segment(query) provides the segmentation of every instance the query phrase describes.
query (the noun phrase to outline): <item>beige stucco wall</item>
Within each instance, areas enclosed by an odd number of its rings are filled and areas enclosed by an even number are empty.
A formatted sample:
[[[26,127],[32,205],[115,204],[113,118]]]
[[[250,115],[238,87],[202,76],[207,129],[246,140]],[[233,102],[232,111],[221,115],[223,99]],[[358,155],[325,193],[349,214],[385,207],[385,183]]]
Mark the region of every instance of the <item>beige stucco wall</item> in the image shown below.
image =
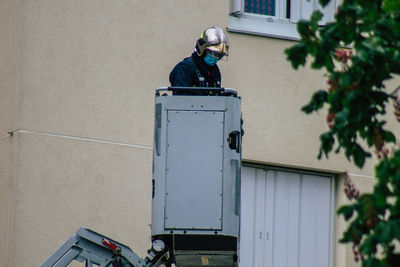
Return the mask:
[[[11,196],[12,198],[11,181],[13,166],[12,142],[7,136],[7,132],[13,129],[14,125],[15,83],[15,46],[16,39],[15,35],[16,31],[16,2],[11,0],[0,1],[0,92],[0,241],[0,262],[7,262],[9,251],[10,240],[9,235],[11,214]]]
[[[0,243],[0,261],[8,266],[37,266],[74,232],[81,226],[100,232],[128,245],[142,257],[149,246],[151,215],[151,169],[153,130],[153,97],[155,87],[168,85],[168,75],[174,65],[193,51],[194,43],[204,28],[213,25],[228,28],[228,1],[192,0],[156,1],[57,0],[9,0],[0,2],[0,58],[0,71],[0,137],[5,136],[7,132],[17,130],[14,135],[0,140],[0,202],[0,238],[5,237],[8,241]],[[306,70],[293,71],[282,52],[294,42],[255,36],[229,33],[231,44],[229,60],[220,64],[224,86],[236,88],[242,97],[245,134],[243,152],[244,159],[256,162],[343,173],[347,171],[359,183],[373,184],[373,161],[360,171],[347,162],[343,157],[332,155],[330,160],[317,161],[319,133],[326,129],[325,114],[306,116],[299,111],[308,100],[312,92],[324,85],[323,73]],[[336,250],[336,266],[351,266],[352,254],[346,248],[338,246]],[[337,204],[346,201],[340,189],[343,180],[338,179]],[[336,232],[344,228],[339,220]]]
[[[335,266],[357,267],[361,266],[360,262],[355,262],[353,253],[351,245],[347,245],[337,242],[342,238],[342,234],[345,230],[347,225],[342,216],[336,216],[336,220],[335,237],[336,241],[335,250]],[[372,191],[374,183],[375,178],[371,176],[362,175],[353,173],[347,176],[360,192],[368,192]],[[344,183],[346,175],[339,175],[336,180],[336,193],[335,197],[336,205],[336,210],[343,205],[349,204],[351,203],[347,198],[344,193]]]
[[[9,266],[36,266],[48,256],[50,247],[56,248],[81,226],[101,232],[131,246],[135,250],[143,256],[149,241],[150,231],[151,181],[151,167],[152,149],[138,148],[126,145],[106,144],[81,140],[31,134],[19,134],[15,141],[16,159],[17,165],[13,183],[14,201],[13,206],[14,210],[12,240],[13,240],[12,257]]]

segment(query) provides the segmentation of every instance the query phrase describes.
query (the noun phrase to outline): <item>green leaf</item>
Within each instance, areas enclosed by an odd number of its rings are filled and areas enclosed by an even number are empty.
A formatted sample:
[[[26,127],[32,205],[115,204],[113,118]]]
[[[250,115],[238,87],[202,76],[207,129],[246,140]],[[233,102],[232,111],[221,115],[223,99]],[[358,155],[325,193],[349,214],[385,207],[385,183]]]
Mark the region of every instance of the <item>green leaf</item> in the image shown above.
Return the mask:
[[[375,170],[377,178],[378,177],[384,177],[389,175],[390,165],[387,159],[384,159],[376,166]]]
[[[352,82],[352,78],[353,78],[350,73],[346,72],[342,73],[339,77],[339,83],[342,87],[346,87],[350,86]]]
[[[347,222],[353,215],[354,209],[354,207],[352,206],[343,206],[339,208],[337,212],[338,214],[342,214]]]
[[[315,92],[312,97],[310,101],[307,105],[302,107],[302,111],[308,114],[314,111],[316,111],[323,107],[323,104],[327,101],[328,93],[324,90],[320,90],[316,92]]]
[[[305,39],[309,39],[311,36],[315,35],[315,31],[312,27],[310,21],[304,20],[300,20],[297,24],[297,30],[301,37]]]
[[[392,132],[386,131],[384,133],[384,140],[387,142],[391,142],[395,143],[396,142],[396,138]]]
[[[395,11],[400,11],[400,1],[396,0],[384,0],[382,6],[383,10],[387,12],[387,13],[391,13]]]
[[[319,0],[320,5],[323,7],[327,6],[331,0]]]
[[[362,264],[362,267],[379,267],[381,266],[379,261],[375,258],[367,258],[369,259],[365,259]]]
[[[395,237],[400,237],[400,219],[398,219],[392,223],[392,230]]]
[[[350,229],[347,229],[343,234],[343,235],[339,240],[340,243],[347,243],[352,241],[351,232],[350,234]]]
[[[346,128],[348,124],[349,120],[349,111],[347,108],[337,113],[335,118],[336,126],[339,129]]]
[[[376,230],[377,234],[377,238],[379,242],[386,243],[391,241],[395,238],[393,235],[392,230],[391,223],[384,223],[382,222],[378,224]]]
[[[333,71],[335,66],[334,65],[332,57],[329,55],[328,54],[325,58],[325,65],[326,69],[330,72]]]
[[[361,169],[364,166],[366,158],[371,156],[370,155],[370,154],[366,152],[362,149],[360,145],[356,144],[353,150],[353,158],[355,165]]]
[[[364,49],[360,50],[359,50],[356,56],[357,56],[360,61],[369,61],[369,56],[368,52]]]
[[[377,244],[377,241],[375,236],[373,235],[365,239],[361,246],[361,249],[364,254],[368,255],[375,254],[377,250],[376,248]]]
[[[377,209],[381,209],[385,208],[387,204],[385,195],[381,194],[379,194],[375,193],[375,203],[374,203],[377,208]]]
[[[317,26],[318,26],[318,22],[322,19],[323,15],[323,13],[321,11],[317,10],[313,12],[310,19],[311,22],[314,27]]]
[[[294,46],[285,50],[285,54],[287,55],[287,60],[290,61],[293,68],[296,69],[300,66],[304,66],[306,61],[307,54],[308,54],[306,45],[305,44],[300,42]]]
[[[329,153],[332,149],[335,141],[331,133],[329,131],[328,133],[322,134],[320,137],[321,142],[321,146],[320,148],[321,150],[325,155],[327,157]]]

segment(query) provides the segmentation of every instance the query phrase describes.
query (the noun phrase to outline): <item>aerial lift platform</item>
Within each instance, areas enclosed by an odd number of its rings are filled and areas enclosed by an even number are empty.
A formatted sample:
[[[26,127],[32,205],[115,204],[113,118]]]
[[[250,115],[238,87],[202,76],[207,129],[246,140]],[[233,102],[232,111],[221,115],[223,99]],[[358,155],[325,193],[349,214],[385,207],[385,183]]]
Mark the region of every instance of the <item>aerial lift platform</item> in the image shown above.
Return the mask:
[[[140,258],[128,247],[102,235],[87,229],[81,228],[41,265],[41,267],[64,267],[73,261],[85,262],[86,266],[139,267],[161,266],[172,267],[198,267],[202,266],[219,267],[238,267],[240,204],[241,138],[243,133],[240,107],[241,101],[235,89],[200,87],[163,87],[156,89],[155,102],[155,116],[153,158],[152,203],[152,245],[145,259]]]

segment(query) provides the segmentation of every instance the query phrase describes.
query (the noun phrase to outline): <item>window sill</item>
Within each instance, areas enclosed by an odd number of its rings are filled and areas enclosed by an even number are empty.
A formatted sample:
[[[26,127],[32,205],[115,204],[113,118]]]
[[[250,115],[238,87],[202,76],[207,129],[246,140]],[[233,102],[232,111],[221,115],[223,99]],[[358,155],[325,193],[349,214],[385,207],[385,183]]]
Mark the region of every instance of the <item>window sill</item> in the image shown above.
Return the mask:
[[[292,40],[296,41],[300,40],[300,36],[297,32],[296,26],[297,24],[289,22],[275,21],[271,21],[267,19],[259,19],[244,17],[229,16],[229,24],[228,31],[232,32],[248,34],[275,38],[287,40]]]

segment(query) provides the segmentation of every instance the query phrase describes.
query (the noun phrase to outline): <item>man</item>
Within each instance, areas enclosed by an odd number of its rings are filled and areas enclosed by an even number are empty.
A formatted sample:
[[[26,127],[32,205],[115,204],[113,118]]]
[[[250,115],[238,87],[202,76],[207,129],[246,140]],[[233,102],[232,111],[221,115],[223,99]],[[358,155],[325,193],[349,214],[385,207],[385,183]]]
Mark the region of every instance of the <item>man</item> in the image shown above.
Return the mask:
[[[196,43],[195,50],[190,57],[185,58],[185,59],[177,64],[171,72],[169,78],[172,87],[221,87],[221,75],[218,67],[216,63],[221,59],[228,56],[229,45],[229,41],[225,33],[218,27],[215,26],[206,29]],[[185,94],[182,90],[181,92],[176,92],[176,94]]]

